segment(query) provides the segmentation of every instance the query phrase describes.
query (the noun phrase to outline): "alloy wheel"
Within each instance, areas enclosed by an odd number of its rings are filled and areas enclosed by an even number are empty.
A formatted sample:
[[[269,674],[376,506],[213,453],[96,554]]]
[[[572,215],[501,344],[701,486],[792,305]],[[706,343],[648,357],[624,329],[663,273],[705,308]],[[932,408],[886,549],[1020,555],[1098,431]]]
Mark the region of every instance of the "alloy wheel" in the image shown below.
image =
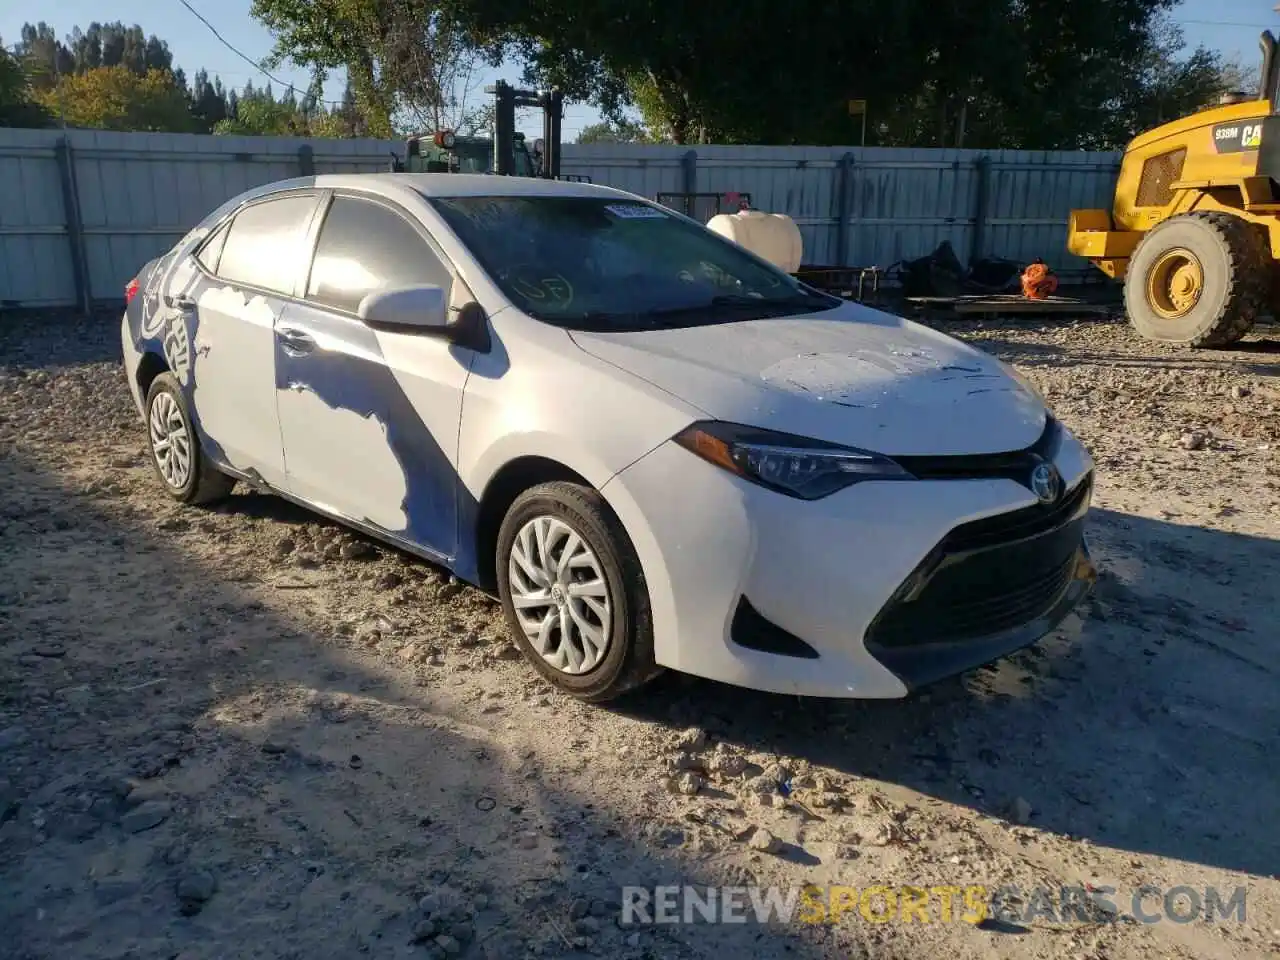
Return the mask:
[[[543,515],[530,520],[519,531],[511,547],[508,562],[510,596],[518,622],[532,647],[549,665],[566,674],[583,675],[597,666],[608,652],[612,628],[612,607],[607,583],[601,563],[585,539],[560,518]]]
[[[174,490],[182,490],[191,479],[192,453],[190,432],[181,408],[175,397],[170,392],[157,392],[151,405],[149,426],[152,450],[156,465],[166,484]]]

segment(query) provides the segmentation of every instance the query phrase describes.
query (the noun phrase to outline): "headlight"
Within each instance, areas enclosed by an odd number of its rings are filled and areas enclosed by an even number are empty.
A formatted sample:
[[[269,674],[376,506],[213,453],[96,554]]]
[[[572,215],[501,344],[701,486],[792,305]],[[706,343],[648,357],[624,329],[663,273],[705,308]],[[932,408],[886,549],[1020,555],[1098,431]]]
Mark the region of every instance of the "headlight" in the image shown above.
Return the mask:
[[[819,499],[858,482],[870,480],[910,480],[915,478],[891,459],[878,454],[854,448],[833,445],[805,438],[716,421],[703,421],[689,426],[674,438],[677,443],[711,463],[748,480],[787,495],[806,500]]]

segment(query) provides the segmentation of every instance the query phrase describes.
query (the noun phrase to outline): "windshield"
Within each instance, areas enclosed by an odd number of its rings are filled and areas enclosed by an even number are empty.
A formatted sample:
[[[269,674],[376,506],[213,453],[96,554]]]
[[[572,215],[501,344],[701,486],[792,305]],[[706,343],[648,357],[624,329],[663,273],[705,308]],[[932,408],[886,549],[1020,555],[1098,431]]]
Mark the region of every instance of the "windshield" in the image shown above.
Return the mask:
[[[654,329],[808,313],[832,308],[842,302],[810,289],[787,274],[756,260],[736,245],[655,205],[626,199],[543,196],[433,198],[431,202],[503,292],[518,308],[543,321],[576,329],[605,330]]]

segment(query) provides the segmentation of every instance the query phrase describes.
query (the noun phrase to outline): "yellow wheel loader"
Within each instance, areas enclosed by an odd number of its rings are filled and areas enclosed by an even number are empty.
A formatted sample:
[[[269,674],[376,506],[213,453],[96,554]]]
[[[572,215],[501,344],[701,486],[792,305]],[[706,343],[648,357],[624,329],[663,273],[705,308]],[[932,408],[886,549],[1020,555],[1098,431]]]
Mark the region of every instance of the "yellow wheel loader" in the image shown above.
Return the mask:
[[[1258,98],[1241,96],[1141,134],[1128,144],[1122,160],[1112,210],[1074,210],[1069,219],[1068,249],[1123,283],[1126,309],[1131,325],[1145,338],[1200,347],[1222,347],[1243,338],[1259,316],[1280,306],[1280,285],[1275,282],[1280,255],[1280,65],[1275,37],[1268,31],[1261,36],[1263,63]]]

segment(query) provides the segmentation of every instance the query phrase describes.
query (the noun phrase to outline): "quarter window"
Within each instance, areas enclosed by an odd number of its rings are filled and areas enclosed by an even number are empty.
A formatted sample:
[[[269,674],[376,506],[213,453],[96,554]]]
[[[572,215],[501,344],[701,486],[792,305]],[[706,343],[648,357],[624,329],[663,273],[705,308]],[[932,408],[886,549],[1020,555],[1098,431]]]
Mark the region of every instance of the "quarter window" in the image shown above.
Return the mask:
[[[292,195],[250,205],[237,214],[231,225],[218,264],[218,276],[228,281],[261,288],[292,296],[300,271],[305,266],[307,230],[317,201],[314,195]]]
[[[417,285],[437,285],[449,293],[452,283],[451,271],[407,220],[386,206],[358,198],[338,196],[332,202],[320,233],[308,285],[307,298],[321,304],[354,313],[365,296],[379,289]]]
[[[196,257],[205,269],[216,274],[221,253],[225,244],[229,229],[227,225],[223,225],[201,248]]]

